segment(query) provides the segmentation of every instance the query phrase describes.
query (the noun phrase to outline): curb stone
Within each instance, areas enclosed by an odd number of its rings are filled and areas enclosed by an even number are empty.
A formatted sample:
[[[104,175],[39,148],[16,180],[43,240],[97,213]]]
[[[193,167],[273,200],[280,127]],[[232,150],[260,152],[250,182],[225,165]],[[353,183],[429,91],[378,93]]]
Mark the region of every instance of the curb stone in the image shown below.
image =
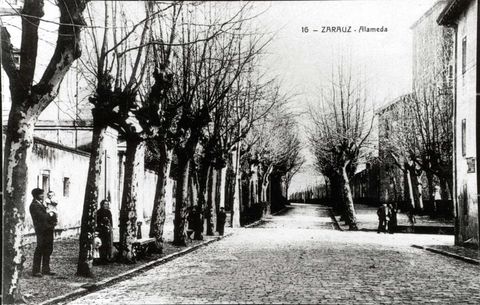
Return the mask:
[[[438,249],[432,248],[432,247],[416,245],[414,244],[415,245],[411,245],[411,247],[419,249],[428,251],[434,253],[449,257],[464,261],[465,262],[476,265],[480,265],[480,260],[475,259],[464,256],[446,251]]]
[[[57,304],[61,302],[68,301],[75,299],[88,294],[92,292],[100,290],[116,283],[127,279],[146,271],[152,267],[161,265],[166,263],[179,257],[194,251],[204,246],[206,246],[212,243],[233,235],[233,233],[229,233],[222,236],[218,236],[202,243],[189,247],[179,251],[146,263],[122,273],[90,284],[86,284],[80,288],[65,294],[49,299],[38,304],[39,305],[48,305]]]

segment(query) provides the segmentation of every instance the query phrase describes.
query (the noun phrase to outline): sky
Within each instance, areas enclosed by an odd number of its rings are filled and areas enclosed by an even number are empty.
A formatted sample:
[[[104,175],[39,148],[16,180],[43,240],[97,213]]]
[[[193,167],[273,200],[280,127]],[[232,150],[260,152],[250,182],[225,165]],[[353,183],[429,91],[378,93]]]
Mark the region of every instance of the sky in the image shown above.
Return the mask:
[[[266,49],[261,63],[271,76],[276,76],[280,79],[284,93],[295,96],[289,106],[299,113],[306,110],[307,106],[315,103],[319,88],[328,78],[333,66],[342,58],[351,62],[355,70],[359,72],[366,81],[372,100],[378,107],[409,91],[411,87],[412,32],[410,28],[414,22],[424,14],[437,0],[321,0],[316,1],[253,1],[254,12],[263,12],[255,21],[259,30],[275,36]],[[294,177],[290,189],[291,193],[322,181],[313,170],[313,159],[306,146],[303,152],[308,162],[299,174]],[[49,41],[56,41],[54,25],[43,22],[40,45],[41,54],[46,56],[54,50]],[[328,26],[350,28],[351,33],[322,33],[323,29]],[[77,80],[77,75],[71,72],[64,81],[64,87],[73,87]],[[386,32],[374,33],[358,32],[361,26],[383,28]],[[58,9],[47,9],[45,19],[57,19]],[[19,45],[20,36],[17,29],[11,27],[13,44]],[[47,111],[41,116],[51,118],[57,111],[59,119],[63,113],[51,106],[53,111]],[[36,73],[40,74],[48,62],[40,60]],[[67,119],[71,118],[70,109],[63,110]],[[301,125],[307,120],[299,114],[298,119]],[[73,99],[74,93],[69,92],[68,99]],[[8,18],[2,18],[3,23],[8,24]],[[3,89],[9,88],[4,84]],[[302,139],[306,135],[301,133]]]
[[[268,69],[270,74],[280,78],[284,92],[295,94],[290,107],[301,112],[305,110],[309,104],[315,103],[317,93],[322,83],[329,78],[333,66],[342,58],[350,62],[366,82],[373,102],[378,108],[403,94],[408,93],[411,87],[412,62],[412,32],[411,27],[437,0],[338,0],[336,1],[287,1],[255,3],[256,9],[265,11],[259,19],[260,27],[268,33],[274,33],[275,37],[267,49],[263,64]],[[303,169],[293,179],[289,192],[291,193],[317,183],[322,180],[313,168],[313,158],[306,147],[304,151],[307,161]],[[328,27],[350,27],[351,33],[321,32]],[[380,28],[387,28],[386,32],[371,33],[359,32],[361,26]],[[299,116],[300,125],[305,120],[303,116]],[[302,31],[302,27],[308,27],[309,32]]]

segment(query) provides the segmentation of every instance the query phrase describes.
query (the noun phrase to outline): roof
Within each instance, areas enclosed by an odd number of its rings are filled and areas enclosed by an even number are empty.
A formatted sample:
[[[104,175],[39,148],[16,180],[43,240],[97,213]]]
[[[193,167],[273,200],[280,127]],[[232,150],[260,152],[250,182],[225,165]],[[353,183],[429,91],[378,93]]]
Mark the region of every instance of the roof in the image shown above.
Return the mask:
[[[411,95],[413,93],[409,93],[400,96],[396,98],[384,105],[376,111],[376,115],[380,115],[381,114],[390,108],[391,106],[404,101],[407,97]]]
[[[437,23],[441,25],[447,26],[451,26],[455,24],[460,14],[467,9],[467,8],[472,1],[473,0],[450,0],[437,19]]]
[[[410,29],[413,29],[419,25],[423,20],[427,18],[434,13],[438,6],[443,6],[447,5],[448,0],[438,0],[419,18],[410,26]]]

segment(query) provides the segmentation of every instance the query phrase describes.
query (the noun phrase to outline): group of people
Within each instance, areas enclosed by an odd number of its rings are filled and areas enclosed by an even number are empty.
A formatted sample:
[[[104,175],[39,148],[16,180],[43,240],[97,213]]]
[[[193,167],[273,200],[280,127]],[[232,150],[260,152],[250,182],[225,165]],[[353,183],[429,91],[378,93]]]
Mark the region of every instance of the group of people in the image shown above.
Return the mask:
[[[384,203],[378,208],[377,213],[379,223],[378,226],[377,233],[388,233],[392,234],[395,232],[397,225],[397,211],[394,205],[390,204]]]
[[[47,198],[44,197],[44,190],[39,188],[34,188],[31,193],[33,198],[29,208],[37,240],[36,246],[33,259],[32,275],[35,277],[43,277],[43,275],[54,275],[57,274],[50,269],[50,259],[53,249],[54,232],[58,222],[58,209],[57,211],[58,202],[55,198],[55,193],[52,191],[47,192]],[[108,263],[112,258],[113,241],[112,234],[112,215],[109,209],[109,204],[108,200],[102,200],[100,208],[96,214],[97,225],[93,248],[94,263]]]
[[[54,230],[58,222],[57,200],[55,200],[53,191],[49,191],[44,199],[44,189],[36,188],[31,191],[33,199],[29,209],[32,219],[37,241],[35,252],[34,251],[32,274],[35,277],[41,277],[44,275],[55,275],[50,266],[50,257],[53,251]],[[113,226],[112,215],[110,209],[110,202],[107,200],[102,200],[99,208],[96,213],[96,227],[95,236],[93,244],[93,263],[97,265],[109,263],[113,258]],[[203,224],[202,210],[195,206],[187,209],[187,219],[188,223],[187,236],[191,239],[192,232],[194,235],[193,239],[202,240]],[[222,206],[217,215],[216,229],[219,235],[224,235],[224,230],[226,219],[226,213]]]
[[[187,236],[191,241],[193,233],[193,239],[198,240],[202,240],[203,238],[202,234],[203,230],[203,225],[202,210],[197,206],[193,206],[188,208],[187,209],[187,220],[188,224],[187,229]],[[226,215],[224,207],[220,207],[220,211],[217,213],[217,217],[216,230],[220,235],[224,235],[224,230],[226,219]]]

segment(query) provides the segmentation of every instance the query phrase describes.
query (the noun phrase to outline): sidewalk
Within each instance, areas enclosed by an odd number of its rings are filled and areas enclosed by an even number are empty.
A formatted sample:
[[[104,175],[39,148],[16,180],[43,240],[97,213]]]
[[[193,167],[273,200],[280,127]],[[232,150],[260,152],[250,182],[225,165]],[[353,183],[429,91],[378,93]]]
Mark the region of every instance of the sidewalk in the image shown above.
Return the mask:
[[[173,237],[173,231],[166,222],[165,227],[165,238],[163,254],[151,254],[143,258],[138,260],[136,264],[128,265],[117,263],[113,263],[106,265],[94,266],[93,270],[96,277],[92,279],[75,276],[78,254],[78,237],[56,240],[54,242],[54,249],[51,258],[51,265],[52,271],[56,272],[56,276],[45,276],[41,278],[36,278],[31,276],[33,253],[35,249],[36,243],[25,245],[24,252],[26,260],[24,264],[24,269],[21,281],[21,290],[29,304],[38,304],[54,298],[86,288],[93,287],[100,283],[114,278],[119,275],[127,273],[135,269],[141,269],[142,265],[147,265],[162,259],[184,253],[191,249],[213,241],[219,238],[219,236],[204,236],[204,241],[193,241],[186,247],[178,247],[171,244]],[[230,228],[225,228],[225,236],[234,231]]]
[[[454,225],[452,220],[432,219],[427,216],[416,216],[416,224],[412,227],[406,214],[402,213],[398,213],[397,216],[398,226],[397,231],[400,233],[410,233],[433,234],[453,234]],[[355,204],[355,208],[359,230],[366,231],[377,231],[378,225],[378,217],[376,213],[377,209],[378,208],[362,204]],[[345,225],[345,221],[340,221],[340,215],[335,215],[335,218],[341,230],[348,230],[348,225]]]
[[[439,245],[423,246],[415,244],[414,243],[413,247],[426,250],[435,253],[459,259],[472,264],[480,265],[480,250],[473,249],[459,246],[451,245]]]

